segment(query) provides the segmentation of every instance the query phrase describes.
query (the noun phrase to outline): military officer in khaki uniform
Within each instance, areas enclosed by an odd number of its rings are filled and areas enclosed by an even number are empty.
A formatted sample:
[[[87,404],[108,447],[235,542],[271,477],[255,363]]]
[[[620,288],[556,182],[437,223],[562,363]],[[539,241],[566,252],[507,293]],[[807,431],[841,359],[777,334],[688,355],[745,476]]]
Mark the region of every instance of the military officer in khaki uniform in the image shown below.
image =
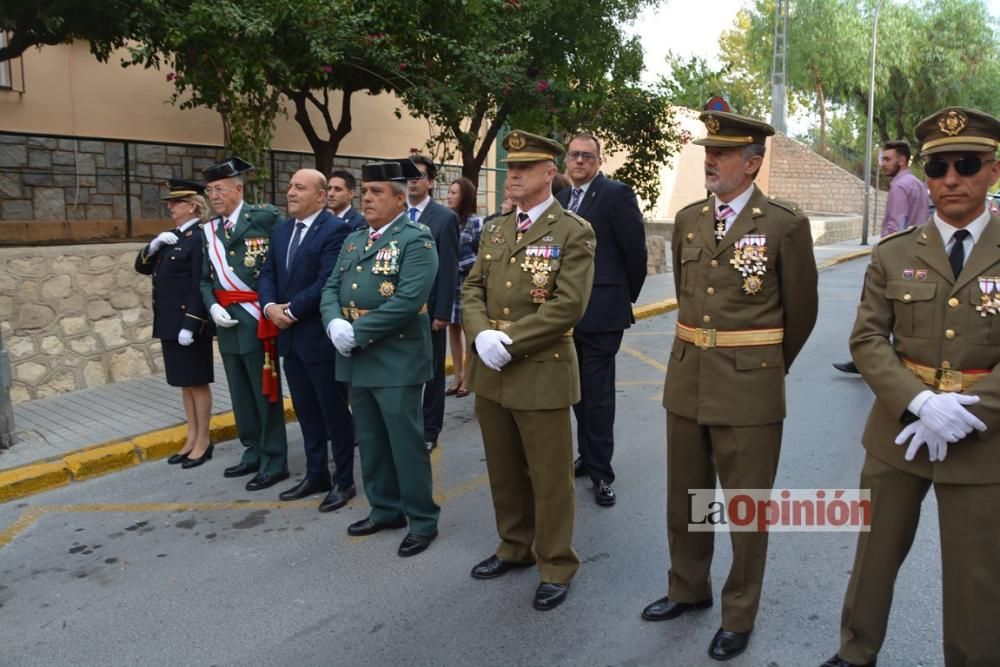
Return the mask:
[[[1000,534],[996,527],[996,508],[1000,506],[1000,267],[1000,219],[983,204],[988,190],[1000,177],[1000,165],[994,160],[1000,134],[1000,120],[976,110],[953,107],[941,110],[919,123],[915,130],[924,158],[924,170],[936,213],[928,223],[887,237],[874,248],[850,343],[854,360],[876,397],[861,441],[867,451],[859,486],[871,490],[872,510],[870,531],[861,533],[842,613],[840,650],[825,666],[874,665],[885,636],[895,578],[915,536],[923,498],[933,483],[938,508],[943,580],[944,656],[947,667],[1000,666],[1000,642],[996,636],[1000,617]],[[917,616],[938,611],[922,610]]]
[[[561,207],[552,195],[551,182],[557,172],[555,160],[563,151],[561,144],[517,129],[504,137],[508,168],[507,185],[517,210],[488,223],[483,229],[478,256],[462,291],[463,328],[474,344],[469,383],[476,396],[475,410],[482,432],[500,545],[495,554],[472,568],[472,577],[483,579],[498,577],[514,568],[538,563],[541,581],[532,604],[539,610],[551,610],[563,601],[580,562],[571,545],[575,512],[573,458],[570,407],[580,399],[579,374],[571,330],[585,310],[593,283],[595,235],[589,223]]]
[[[347,532],[353,536],[369,535],[388,529],[410,528],[396,552],[403,558],[423,552],[436,537],[440,510],[433,498],[430,454],[424,443],[421,392],[432,374],[432,354],[427,299],[437,274],[438,257],[428,226],[408,219],[405,206],[407,180],[420,176],[410,159],[362,165],[362,209],[368,225],[345,238],[334,270],[322,291],[320,309],[325,328],[339,355],[336,365],[336,380],[349,384],[364,485],[371,510],[368,517],[351,524]]]
[[[811,332],[817,316],[817,276],[809,221],[795,205],[768,198],[754,183],[765,153],[765,139],[775,131],[765,123],[726,112],[707,111],[700,114],[709,134],[694,142],[705,147],[705,188],[715,194],[677,212],[672,240],[672,259],[679,309],[664,391],[664,406],[667,410],[667,524],[670,559],[668,595],[647,606],[642,615],[647,621],[669,620],[689,611],[713,606],[713,592],[710,578],[714,533],[689,531],[688,489],[715,489],[717,474],[723,488],[771,489],[777,471],[785,407],[785,375]],[[722,625],[710,644],[709,656],[723,661],[746,649],[758,609],[767,551],[767,532],[732,532],[733,562],[722,592]]]

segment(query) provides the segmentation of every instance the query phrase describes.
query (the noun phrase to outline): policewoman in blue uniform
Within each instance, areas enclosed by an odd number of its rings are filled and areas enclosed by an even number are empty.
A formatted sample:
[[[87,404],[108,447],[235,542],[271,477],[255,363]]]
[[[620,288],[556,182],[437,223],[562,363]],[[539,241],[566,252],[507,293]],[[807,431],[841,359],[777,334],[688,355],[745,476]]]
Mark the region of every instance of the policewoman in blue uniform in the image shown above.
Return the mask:
[[[225,369],[239,438],[245,448],[240,462],[224,471],[225,478],[255,475],[245,486],[249,492],[264,489],[288,478],[286,434],[276,344],[277,328],[263,316],[257,291],[257,282],[268,252],[270,235],[281,216],[274,206],[256,206],[244,202],[242,174],[254,168],[238,157],[233,157],[203,170],[211,205],[218,215],[205,225],[206,254],[201,285],[202,297],[218,330],[218,345]]]
[[[433,500],[430,455],[423,438],[422,387],[432,377],[432,351],[427,301],[438,270],[438,256],[428,226],[408,219],[405,206],[407,181],[421,175],[409,159],[362,165],[362,210],[369,227],[351,233],[344,241],[337,263],[321,294],[320,310],[327,334],[337,349],[336,379],[349,384],[365,492],[371,509],[368,517],[348,526],[349,536],[369,535],[387,529],[410,528],[398,549],[398,556],[407,557],[423,552],[437,535],[440,509]]]
[[[212,397],[209,385],[214,381],[212,342],[214,327],[209,319],[199,288],[202,273],[203,247],[201,225],[207,217],[208,207],[203,197],[204,187],[198,183],[171,178],[169,193],[164,199],[175,227],[158,235],[140,251],[135,263],[135,271],[153,278],[153,336],[161,341],[166,378],[169,385],[181,387],[187,425],[186,441],[181,450],[167,459],[169,464],[181,464],[184,469],[198,466],[211,458],[213,449],[209,437]]]

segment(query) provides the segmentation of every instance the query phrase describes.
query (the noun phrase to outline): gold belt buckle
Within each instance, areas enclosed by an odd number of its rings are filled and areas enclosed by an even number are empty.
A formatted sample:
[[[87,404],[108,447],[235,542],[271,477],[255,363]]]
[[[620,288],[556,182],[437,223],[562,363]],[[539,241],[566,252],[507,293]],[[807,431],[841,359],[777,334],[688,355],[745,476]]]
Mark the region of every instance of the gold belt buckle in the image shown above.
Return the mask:
[[[708,329],[698,328],[694,330],[695,338],[695,345],[704,350],[716,347],[716,329]]]
[[[949,392],[959,392],[963,390],[962,377],[962,372],[943,369],[936,369],[935,374],[935,384],[939,390]]]

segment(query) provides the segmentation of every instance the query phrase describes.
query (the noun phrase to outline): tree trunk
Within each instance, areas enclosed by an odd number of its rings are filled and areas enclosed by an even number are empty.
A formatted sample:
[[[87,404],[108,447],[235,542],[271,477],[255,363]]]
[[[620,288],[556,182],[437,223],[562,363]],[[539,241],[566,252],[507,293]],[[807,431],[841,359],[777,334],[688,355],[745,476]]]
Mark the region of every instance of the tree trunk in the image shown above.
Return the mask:
[[[352,128],[351,100],[354,89],[343,89],[339,122],[335,124],[329,107],[329,90],[324,89],[322,101],[309,90],[288,91],[284,93],[293,101],[295,108],[294,118],[303,131],[314,154],[315,168],[324,174],[329,176],[340,143],[350,132]],[[313,125],[309,112],[309,104],[313,105],[320,113],[329,136],[322,138]]]
[[[818,140],[818,151],[821,155],[825,155],[826,151],[825,135],[826,127],[826,115],[824,90],[820,78],[818,69],[814,65],[813,69],[815,90],[817,95],[820,119],[820,124]]]

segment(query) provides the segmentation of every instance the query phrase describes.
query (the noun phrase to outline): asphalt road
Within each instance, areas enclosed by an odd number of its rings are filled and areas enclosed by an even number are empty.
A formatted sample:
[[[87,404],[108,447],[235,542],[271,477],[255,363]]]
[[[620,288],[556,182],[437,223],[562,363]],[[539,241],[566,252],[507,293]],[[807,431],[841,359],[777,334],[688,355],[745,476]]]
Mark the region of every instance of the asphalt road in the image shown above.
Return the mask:
[[[575,546],[583,563],[564,606],[544,614],[530,608],[538,574],[531,568],[489,582],[470,579],[469,569],[496,548],[495,529],[473,399],[448,399],[445,431],[434,459],[436,488],[443,507],[439,538],[420,556],[403,560],[394,553],[405,531],[390,531],[366,538],[348,538],[345,527],[367,513],[363,498],[331,515],[316,512],[317,499],[280,504],[276,494],[295,481],[253,495],[243,490],[244,480],[223,480],[222,469],[238,459],[238,443],[217,446],[215,460],[186,472],[159,461],[0,507],[0,665],[712,665],[705,651],[719,623],[719,607],[665,623],[646,623],[638,616],[644,605],[665,593],[667,560],[665,540],[665,417],[660,398],[674,320],[667,314],[637,324],[626,336],[618,361],[617,506],[606,510],[595,505],[587,482],[578,480]],[[862,259],[822,273],[820,323],[788,378],[788,409],[778,485],[791,488],[856,486],[863,455],[858,439],[872,396],[861,380],[837,376],[829,362],[844,359],[865,263]],[[732,665],[797,667],[819,664],[837,649],[840,607],[854,555],[855,533],[782,533],[772,535],[762,606],[749,650]],[[880,666],[942,665],[939,546],[934,495],[929,493],[919,536],[896,584],[894,609]],[[727,535],[717,537],[713,576],[717,595],[731,562]],[[301,475],[304,464],[298,427],[289,426],[292,475]]]

